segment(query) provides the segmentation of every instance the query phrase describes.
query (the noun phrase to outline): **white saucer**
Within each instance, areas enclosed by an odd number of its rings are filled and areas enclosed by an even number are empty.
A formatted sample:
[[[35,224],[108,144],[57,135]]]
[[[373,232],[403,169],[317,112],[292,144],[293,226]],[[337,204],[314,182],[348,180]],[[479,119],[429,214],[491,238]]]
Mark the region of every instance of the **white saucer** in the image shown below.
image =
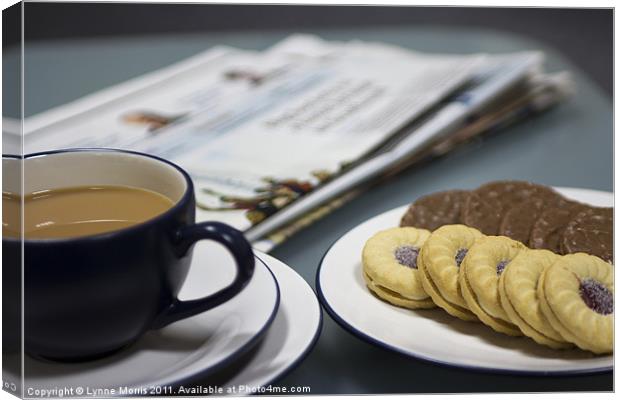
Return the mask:
[[[322,313],[320,305],[314,292],[305,280],[287,265],[273,257],[255,250],[256,256],[265,262],[275,275],[280,287],[281,302],[279,310],[271,327],[259,345],[252,351],[253,355],[251,359],[242,361],[244,365],[241,370],[237,371],[220,385],[225,389],[244,386],[246,391],[241,393],[237,390],[236,394],[248,394],[247,389],[251,390],[262,386],[266,386],[278,380],[298,365],[312,349],[320,335],[322,323]]]
[[[24,395],[28,395],[28,388],[55,388],[60,387],[81,388],[87,396],[86,388],[115,390],[110,396],[121,395],[120,388],[142,388],[148,391],[156,387],[174,386],[204,378],[223,368],[245,354],[258,344],[274,320],[279,306],[279,288],[275,278],[267,266],[257,258],[254,276],[244,290],[225,304],[193,317],[172,324],[160,330],[148,332],[138,342],[111,356],[91,362],[71,363],[45,362],[26,357],[24,368]],[[196,245],[192,266],[180,295],[180,299],[197,298],[214,292],[233,281],[235,270],[232,259],[224,248],[212,242],[201,242]],[[138,393],[133,394],[157,394],[156,393]]]
[[[436,363],[470,369],[519,374],[550,375],[582,374],[609,371],[613,368],[613,356],[595,356],[587,352],[578,350],[559,351],[544,347],[527,338],[515,338],[495,332],[483,324],[466,322],[452,317],[440,309],[413,311],[393,306],[378,299],[369,292],[362,277],[361,254],[365,241],[379,230],[397,226],[408,206],[403,206],[384,213],[368,220],[342,236],[326,253],[317,272],[317,290],[321,301],[335,321],[354,334],[376,345],[404,354]],[[582,189],[558,188],[561,193],[570,198],[597,206],[613,206],[613,193]]]

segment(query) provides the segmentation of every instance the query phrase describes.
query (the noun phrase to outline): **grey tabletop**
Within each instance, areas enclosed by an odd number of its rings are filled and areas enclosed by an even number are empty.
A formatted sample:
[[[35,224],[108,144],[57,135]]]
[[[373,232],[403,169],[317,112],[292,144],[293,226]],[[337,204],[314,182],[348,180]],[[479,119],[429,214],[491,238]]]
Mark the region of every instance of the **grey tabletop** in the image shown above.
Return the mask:
[[[271,253],[289,265],[313,286],[318,264],[328,247],[346,232],[368,218],[395,207],[409,203],[419,196],[438,190],[475,187],[484,182],[499,179],[524,179],[550,185],[590,188],[613,191],[613,143],[612,106],[609,97],[584,74],[569,63],[562,55],[541,43],[496,31],[455,29],[429,26],[421,28],[379,28],[305,31],[330,39],[358,39],[381,41],[423,51],[460,53],[481,52],[493,53],[535,49],[545,51],[547,71],[569,70],[575,78],[576,94],[563,104],[544,114],[504,130],[499,134],[471,143],[444,157],[420,167],[410,169],[393,178],[376,185],[349,203],[297,234]],[[611,373],[572,377],[522,376],[478,372],[436,365],[400,355],[365,342],[344,330],[325,313],[322,333],[314,349],[300,365],[276,384],[312,387],[312,394],[350,394],[443,392],[613,390],[613,377]],[[184,58],[217,44],[225,44],[250,49],[263,49],[294,32],[272,31],[257,33],[236,33],[151,36],[100,40],[89,39],[27,43],[25,49],[25,116],[31,115]],[[9,68],[17,63],[16,49],[5,52],[4,62]],[[5,116],[17,116],[17,108],[5,102]]]

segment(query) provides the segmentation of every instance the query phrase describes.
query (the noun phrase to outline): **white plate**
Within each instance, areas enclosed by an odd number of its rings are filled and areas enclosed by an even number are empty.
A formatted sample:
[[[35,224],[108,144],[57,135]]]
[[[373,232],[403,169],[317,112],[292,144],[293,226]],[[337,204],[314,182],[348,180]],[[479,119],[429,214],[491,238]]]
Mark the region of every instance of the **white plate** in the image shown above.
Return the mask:
[[[225,391],[230,388],[243,386],[245,391],[237,394],[249,394],[247,389],[252,390],[261,386],[266,386],[278,380],[298,365],[312,349],[320,334],[322,323],[322,313],[320,305],[314,292],[304,279],[287,265],[273,257],[255,250],[256,256],[265,262],[274,274],[279,284],[281,298],[280,307],[273,323],[268,332],[249,360],[240,360],[244,364],[241,369],[234,372],[220,384]]]
[[[441,364],[472,369],[506,373],[556,375],[592,373],[612,370],[613,356],[594,356],[587,352],[578,350],[558,351],[539,345],[527,338],[516,338],[498,333],[480,323],[465,322],[451,316],[440,309],[413,311],[393,306],[378,299],[369,292],[362,278],[361,253],[365,241],[379,230],[397,226],[407,206],[403,206],[369,219],[344,235],[330,248],[324,257],[317,273],[317,290],[321,301],[330,315],[341,325],[352,333],[374,344],[414,357]],[[567,197],[597,206],[613,206],[613,193],[581,189],[559,188],[558,190]]]
[[[112,395],[118,395],[120,387],[147,388],[177,385],[205,378],[226,366],[245,354],[260,341],[275,318],[279,304],[279,288],[273,274],[265,264],[257,258],[254,275],[246,288],[231,300],[216,308],[170,325],[160,330],[148,332],[135,344],[111,356],[91,362],[69,363],[46,362],[25,357],[25,396],[28,388],[55,388],[60,387],[102,389],[117,389]],[[216,291],[233,281],[235,270],[232,259],[224,248],[212,242],[201,242],[196,246],[191,269],[181,292],[181,299],[196,298]]]

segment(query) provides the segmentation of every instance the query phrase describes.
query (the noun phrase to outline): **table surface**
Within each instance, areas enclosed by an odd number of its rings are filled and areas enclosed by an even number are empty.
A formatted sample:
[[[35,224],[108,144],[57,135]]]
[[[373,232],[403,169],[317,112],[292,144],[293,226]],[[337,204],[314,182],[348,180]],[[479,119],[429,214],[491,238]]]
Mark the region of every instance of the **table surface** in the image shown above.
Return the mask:
[[[569,70],[575,77],[576,94],[560,106],[542,115],[507,129],[497,135],[469,144],[446,156],[418,168],[412,168],[389,180],[379,184],[328,216],[302,231],[271,253],[289,265],[313,286],[318,263],[331,244],[349,230],[370,217],[412,201],[418,196],[440,190],[459,188],[473,188],[482,183],[498,179],[523,179],[556,186],[568,186],[613,191],[613,133],[611,101],[592,81],[553,49],[529,39],[496,31],[426,27],[420,28],[373,28],[350,30],[341,29],[306,31],[333,40],[359,39],[381,41],[423,51],[459,53],[482,52],[496,53],[535,49],[543,50],[547,57],[547,71]],[[475,372],[437,365],[403,356],[367,343],[344,330],[324,312],[323,331],[315,347],[303,363],[276,384],[312,387],[312,394],[352,394],[451,392],[613,390],[612,373],[573,377],[531,377]],[[25,49],[25,115],[31,115],[187,57],[217,44],[225,44],[250,49],[263,49],[292,33],[286,30],[256,33],[221,33],[135,37],[100,40],[88,39],[27,43]],[[17,52],[10,50],[3,55],[5,68],[17,65]],[[17,109],[5,102],[5,116],[17,116]],[[16,84],[8,90],[17,91]]]

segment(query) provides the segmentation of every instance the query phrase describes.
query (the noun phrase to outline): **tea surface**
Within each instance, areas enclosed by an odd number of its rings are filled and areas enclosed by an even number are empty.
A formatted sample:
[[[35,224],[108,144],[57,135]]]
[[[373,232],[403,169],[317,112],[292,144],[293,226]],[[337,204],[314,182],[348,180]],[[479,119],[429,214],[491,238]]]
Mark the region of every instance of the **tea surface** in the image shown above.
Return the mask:
[[[121,186],[83,186],[40,191],[26,195],[24,199],[24,235],[26,239],[64,238],[85,236],[118,230],[146,221],[172,208],[173,202],[161,194],[140,188]],[[20,198],[9,193],[3,193],[3,218],[3,235],[18,237]]]

